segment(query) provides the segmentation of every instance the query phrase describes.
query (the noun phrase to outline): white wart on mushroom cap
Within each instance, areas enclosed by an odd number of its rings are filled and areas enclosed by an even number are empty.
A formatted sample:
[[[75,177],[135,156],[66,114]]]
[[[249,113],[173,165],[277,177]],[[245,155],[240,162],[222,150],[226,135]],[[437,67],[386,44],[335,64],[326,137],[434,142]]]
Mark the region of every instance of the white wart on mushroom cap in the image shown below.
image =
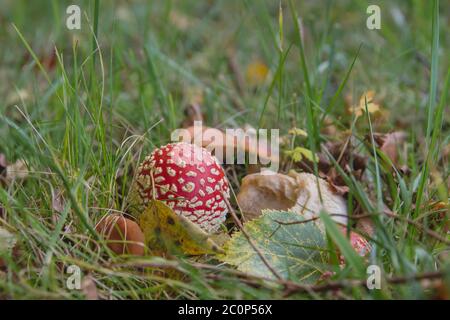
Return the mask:
[[[221,223],[225,221],[228,210],[224,197],[229,198],[230,189],[223,170],[215,158],[205,149],[192,144],[184,143],[171,143],[154,150],[150,155],[146,157],[138,169],[136,184],[140,202],[145,205],[152,199],[164,201],[176,214],[185,216],[209,233],[217,231]]]

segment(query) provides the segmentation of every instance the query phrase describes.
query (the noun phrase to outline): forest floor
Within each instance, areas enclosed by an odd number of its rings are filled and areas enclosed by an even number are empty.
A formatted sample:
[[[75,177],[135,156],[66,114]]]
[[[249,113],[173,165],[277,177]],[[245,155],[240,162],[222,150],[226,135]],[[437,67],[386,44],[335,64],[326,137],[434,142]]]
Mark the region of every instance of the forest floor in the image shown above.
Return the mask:
[[[450,295],[449,218],[449,196],[450,118],[447,95],[449,90],[449,3],[445,1],[372,1],[380,7],[380,29],[369,29],[375,18],[364,1],[114,1],[77,1],[81,11],[81,30],[66,28],[68,1],[2,1],[0,16],[0,226],[0,298],[127,299],[448,299]],[[299,231],[294,243],[275,245],[270,237],[261,237],[272,225],[261,216],[243,225],[249,231],[243,235],[236,220],[246,217],[234,195],[244,200],[242,179],[260,167],[253,165],[227,163],[224,168],[231,186],[230,214],[220,232],[236,241],[225,246],[229,256],[246,247],[249,260],[239,262],[211,254],[197,256],[169,253],[157,256],[149,247],[144,255],[118,254],[96,230],[100,221],[110,214],[129,216],[129,193],[140,162],[155,148],[170,142],[173,129],[190,127],[195,119],[213,129],[248,128],[276,130],[280,137],[278,178],[283,179],[307,172],[322,180],[344,201],[348,215],[346,233],[341,233],[325,211],[320,211],[322,246],[319,263],[313,248],[303,248],[304,237],[318,236],[314,227],[299,224],[279,225],[283,232]],[[351,234],[365,238],[370,244],[370,252],[355,254]],[[274,179],[265,180],[277,199],[289,193]],[[368,277],[380,275],[380,288],[367,288]],[[251,203],[261,203],[268,198],[262,194]],[[73,279],[80,270],[80,288]],[[280,219],[283,210],[270,213]],[[277,204],[268,204],[270,209],[280,209]]]

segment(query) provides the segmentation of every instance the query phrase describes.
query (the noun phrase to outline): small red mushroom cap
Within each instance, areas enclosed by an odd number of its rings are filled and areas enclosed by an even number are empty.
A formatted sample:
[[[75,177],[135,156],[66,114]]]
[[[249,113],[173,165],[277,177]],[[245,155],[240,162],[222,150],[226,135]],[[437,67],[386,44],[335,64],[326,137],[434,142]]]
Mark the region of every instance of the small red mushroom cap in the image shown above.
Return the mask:
[[[372,248],[369,242],[363,237],[359,234],[353,231],[350,231],[350,243],[353,249],[357,252],[359,256],[364,257],[369,254]],[[343,255],[340,255],[340,263],[341,265],[345,264],[345,259]],[[342,227],[344,228],[341,228],[342,232],[346,234],[346,228]]]
[[[350,242],[354,250],[361,256],[366,256],[371,250],[371,246],[369,242],[364,238],[362,236],[355,232],[350,232]]]
[[[164,201],[177,214],[186,217],[209,233],[217,231],[221,223],[225,221],[228,209],[224,198],[229,198],[230,189],[223,170],[215,158],[205,149],[193,144],[182,143],[171,143],[154,150],[139,166],[135,183],[141,204],[145,205],[152,199]]]

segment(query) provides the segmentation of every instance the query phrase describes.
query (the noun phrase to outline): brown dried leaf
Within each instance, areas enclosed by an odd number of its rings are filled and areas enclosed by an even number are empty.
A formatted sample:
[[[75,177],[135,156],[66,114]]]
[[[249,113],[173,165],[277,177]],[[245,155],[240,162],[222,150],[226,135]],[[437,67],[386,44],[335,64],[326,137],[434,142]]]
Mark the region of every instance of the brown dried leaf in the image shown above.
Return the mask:
[[[337,194],[333,193],[332,189],[326,181],[311,174],[291,171],[289,175],[279,174],[254,174],[246,176],[243,180],[239,194],[237,196],[238,203],[246,218],[251,219],[259,216],[263,209],[288,210],[301,214],[308,218],[317,216],[322,208],[332,215],[335,214],[334,219],[339,222],[346,223],[346,205],[345,200]],[[324,201],[322,205],[320,198]],[[320,196],[319,194],[318,185],[320,189]]]
[[[144,256],[145,242],[144,235],[141,229],[137,223],[118,214],[110,214],[112,215],[107,215],[99,222],[95,228],[97,232],[101,234],[105,239],[109,248],[117,254],[128,254],[140,256]]]
[[[349,191],[350,190],[348,186],[341,185],[337,185],[333,182],[337,180],[331,176],[326,176],[326,180],[328,183],[330,188],[334,193],[339,195],[342,196],[346,195]]]
[[[18,179],[21,180],[25,179],[28,176],[29,172],[26,162],[22,159],[19,159],[13,164],[7,166],[6,171],[6,177],[7,181],[10,181]]]
[[[374,134],[374,138],[375,142],[379,145],[380,150],[388,156],[394,165],[398,165],[398,156],[399,158],[398,151],[399,147],[405,142],[407,136],[405,132],[398,131],[394,132],[385,134]]]
[[[306,216],[308,218],[319,216],[320,211],[323,209],[332,216],[335,221],[344,224],[348,223],[346,218],[347,212],[346,202],[343,197],[333,192],[326,180],[317,177],[312,174],[306,173],[299,173],[292,171],[288,174],[295,178],[299,191],[295,206],[291,210]]]
[[[440,201],[431,204],[429,208],[429,214],[425,222],[427,223],[432,230],[440,230],[442,226],[443,233],[447,233],[450,229],[450,207],[449,203]]]
[[[52,190],[52,209],[58,213],[62,213],[64,209],[65,203],[63,196],[63,191],[61,190]]]
[[[247,176],[243,178],[240,191],[237,196],[237,201],[247,220],[253,219],[261,215],[262,209],[286,210],[294,206],[296,202],[298,190],[296,188],[296,183],[294,178],[283,174],[264,175],[259,173],[247,175]]]
[[[340,142],[329,142],[323,145],[322,148],[327,150],[344,170],[348,174],[352,174],[356,179],[361,179],[367,164],[367,157],[361,155],[354,151],[349,140]],[[330,184],[334,191],[341,195],[345,195],[348,191],[348,187],[346,185],[344,180],[337,171],[324,151],[318,154],[318,167],[320,176],[326,179]],[[299,163],[296,164],[303,170],[312,173],[314,168],[313,163],[306,159],[304,159]]]
[[[81,284],[81,289],[87,300],[98,300],[99,298],[96,284],[94,278],[90,275],[88,275],[83,278],[83,280]]]
[[[204,116],[203,115],[200,104],[195,102],[192,102],[185,108],[184,113],[184,117],[185,117],[181,125],[182,128],[187,128],[193,126],[195,121],[203,121]]]
[[[341,132],[336,126],[333,121],[329,116],[325,116],[323,125],[321,128],[321,133],[328,136],[336,138],[341,136]]]

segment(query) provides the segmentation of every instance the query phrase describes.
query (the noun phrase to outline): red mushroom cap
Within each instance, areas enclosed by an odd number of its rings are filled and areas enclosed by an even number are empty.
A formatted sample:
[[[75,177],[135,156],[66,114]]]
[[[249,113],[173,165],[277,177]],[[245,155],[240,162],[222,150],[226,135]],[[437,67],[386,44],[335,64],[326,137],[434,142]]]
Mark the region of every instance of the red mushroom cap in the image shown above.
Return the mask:
[[[350,232],[350,242],[354,250],[361,256],[366,256],[371,250],[371,246],[369,242],[359,234],[355,232]]]
[[[350,231],[350,243],[352,247],[358,254],[359,255],[363,257],[367,255],[371,250],[372,248],[369,242],[363,237],[359,234],[353,231]],[[345,259],[343,255],[340,255],[340,263],[341,265],[345,264]],[[343,227],[341,228],[342,232],[346,234],[346,228]]]
[[[176,214],[185,216],[209,233],[217,230],[220,224],[224,222],[228,210],[224,197],[229,198],[230,189],[223,170],[215,158],[205,149],[195,145],[182,142],[180,143],[171,143],[154,150],[150,155],[146,157],[138,169],[136,183],[137,189],[141,203],[145,205],[152,199],[164,201]]]

